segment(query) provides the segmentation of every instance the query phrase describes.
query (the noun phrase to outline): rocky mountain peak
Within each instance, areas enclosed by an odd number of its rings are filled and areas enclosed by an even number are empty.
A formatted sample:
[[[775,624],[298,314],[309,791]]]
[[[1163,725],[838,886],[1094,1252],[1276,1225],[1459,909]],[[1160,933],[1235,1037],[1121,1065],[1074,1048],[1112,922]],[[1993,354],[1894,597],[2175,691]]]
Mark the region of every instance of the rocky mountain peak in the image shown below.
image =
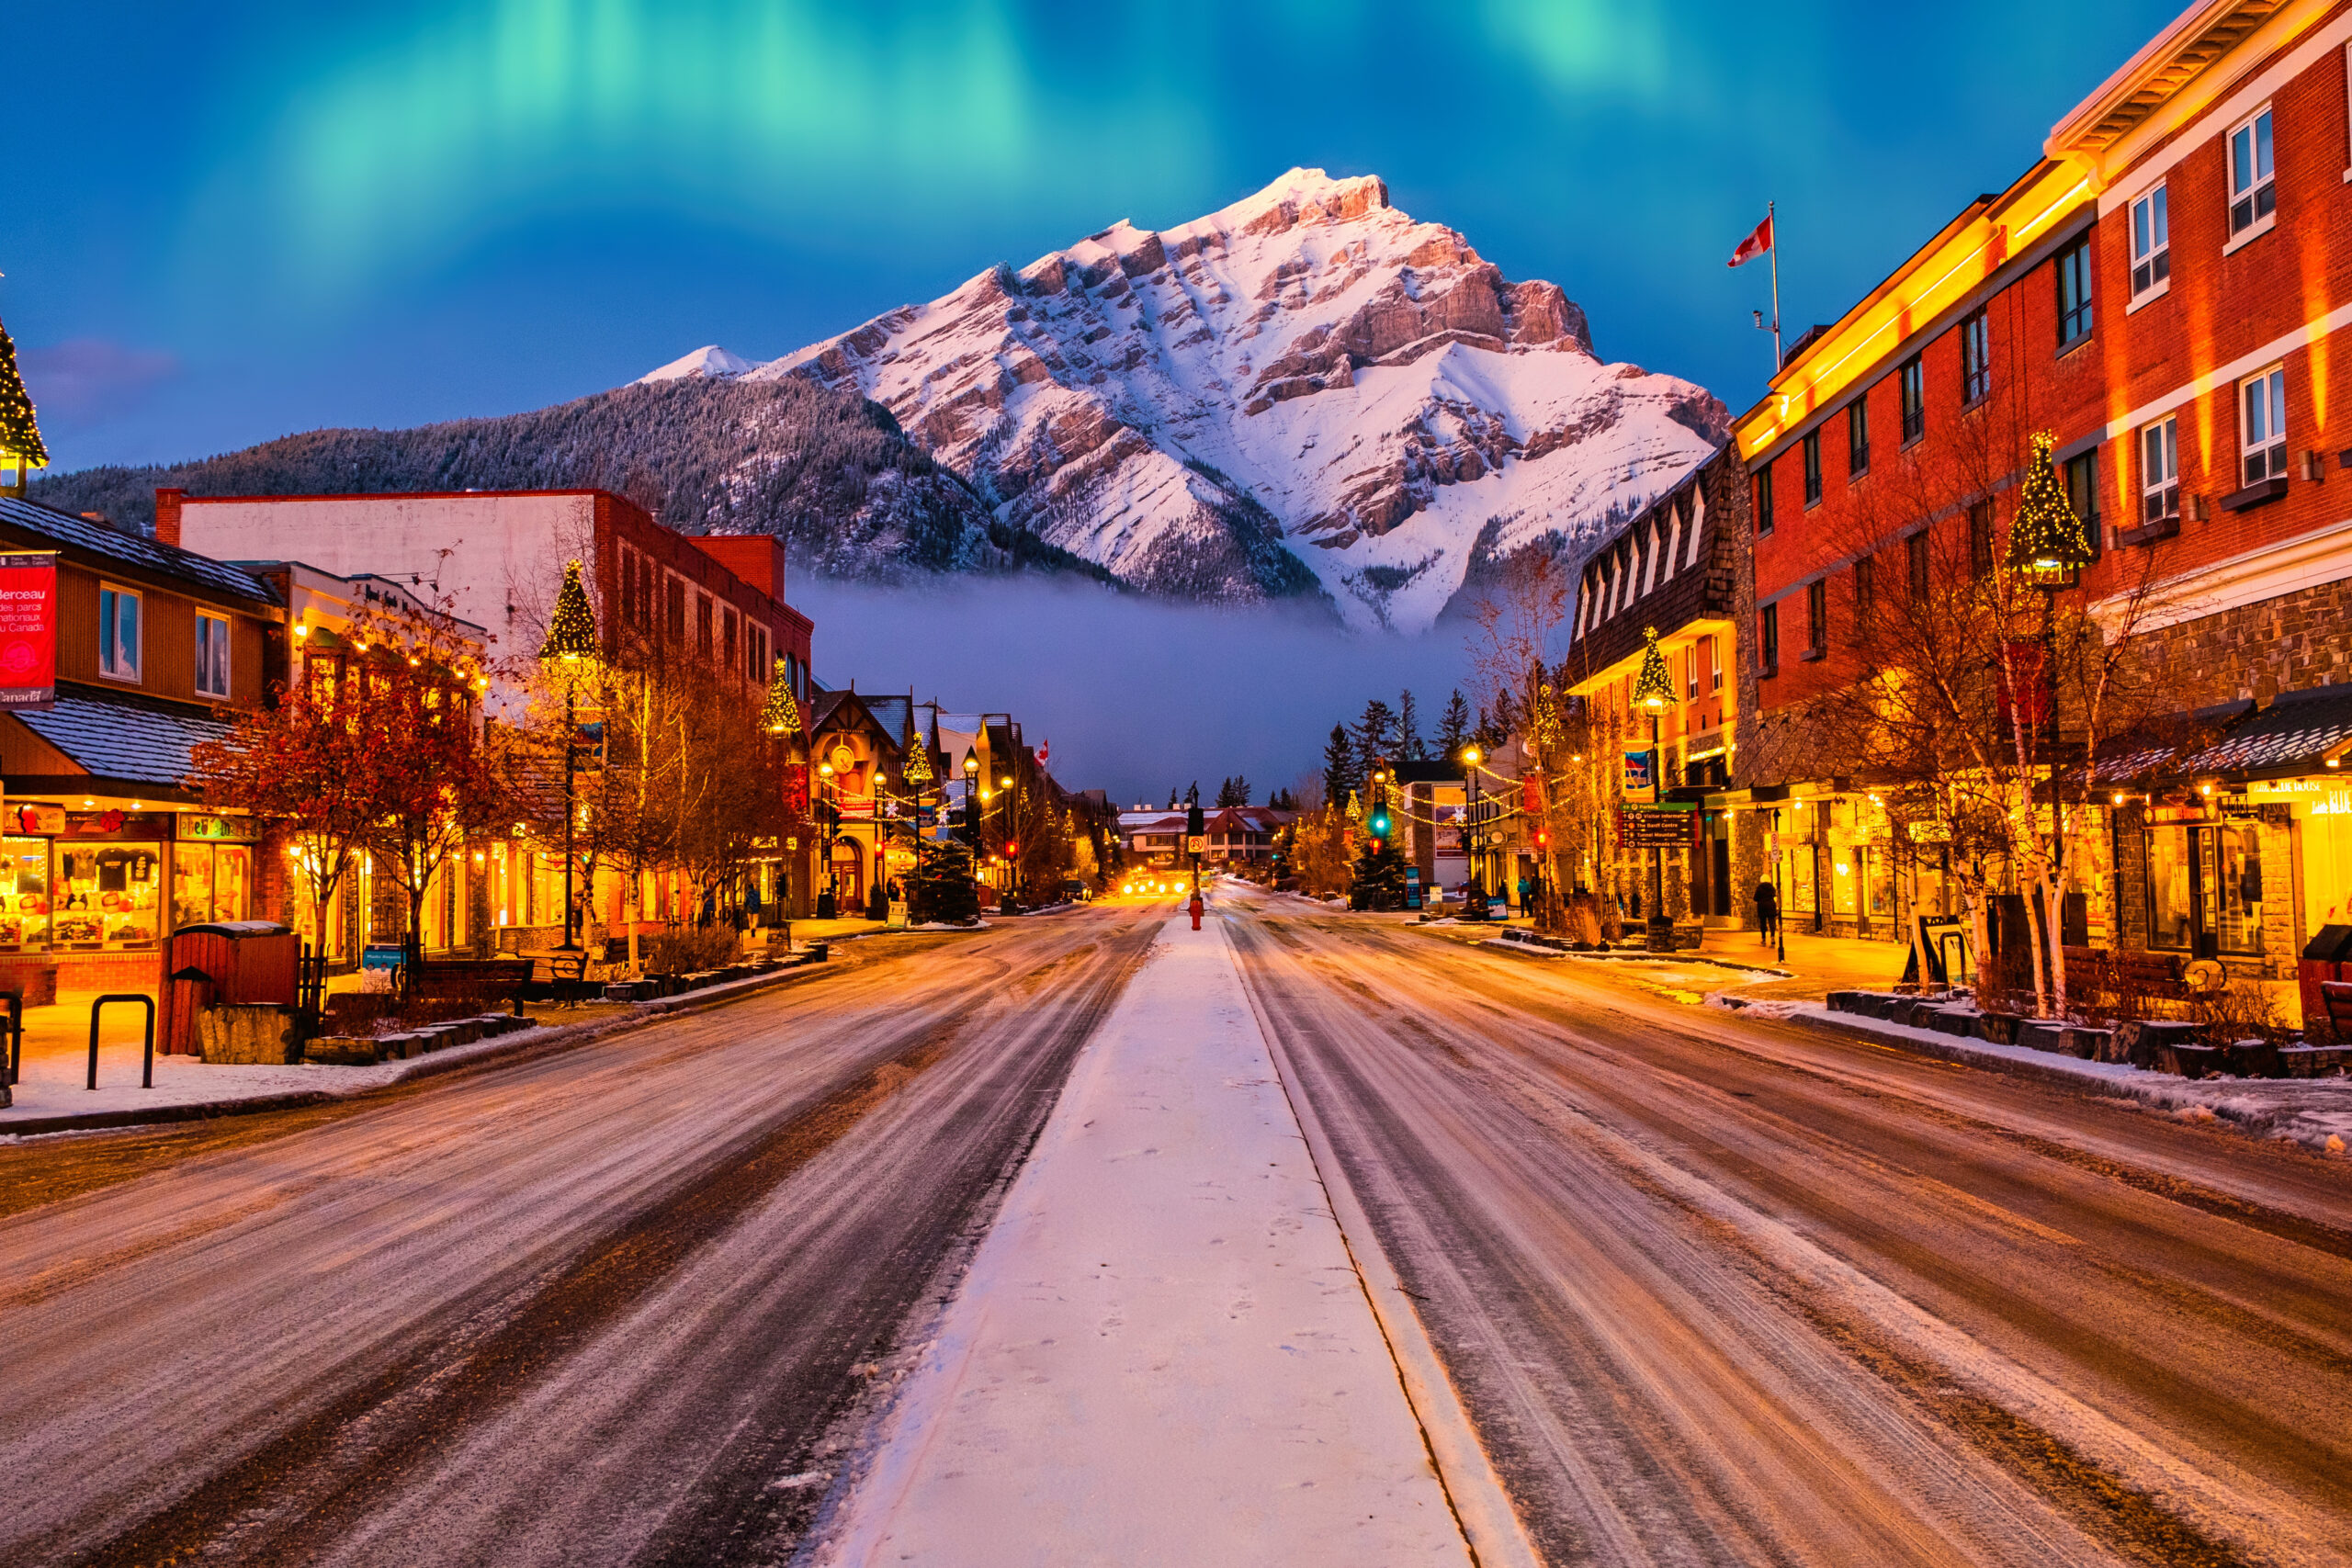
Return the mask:
[[[1569,550],[1669,487],[1724,437],[1728,412],[1694,384],[1599,359],[1584,311],[1552,282],[1509,280],[1456,231],[1396,210],[1382,179],[1295,168],[1255,193],[1190,222],[1154,231],[1124,220],[1019,268],[999,264],[931,303],[906,306],[750,372],[747,380],[797,377],[874,398],[933,457],[964,477],[1000,519],[1136,585],[1185,597],[1241,601],[1325,594],[1351,625],[1417,629],[1433,622],[1482,566],[1525,547]]]

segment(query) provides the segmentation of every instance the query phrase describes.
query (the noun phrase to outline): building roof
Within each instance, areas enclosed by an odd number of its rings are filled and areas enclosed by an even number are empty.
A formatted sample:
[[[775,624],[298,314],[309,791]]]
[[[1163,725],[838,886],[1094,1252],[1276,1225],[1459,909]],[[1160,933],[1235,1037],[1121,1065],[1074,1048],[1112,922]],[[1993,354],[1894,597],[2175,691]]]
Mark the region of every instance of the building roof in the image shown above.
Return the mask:
[[[24,500],[0,496],[0,524],[36,536],[63,547],[107,557],[156,574],[200,583],[215,591],[270,605],[279,603],[274,591],[258,578],[236,566],[146,537],[123,534],[106,525]]]
[[[2286,0],[2196,0],[2052,129],[2044,145],[2047,155],[2055,159],[2070,152],[2101,152],[2154,113],[2166,101],[2285,6]]]
[[[2187,773],[2221,774],[2301,773],[2324,766],[2324,754],[2352,739],[2352,682],[2284,694],[2275,703],[2236,725],[2220,741],[2191,757],[2184,766]]]
[[[108,780],[177,787],[186,785],[192,770],[191,750],[199,742],[225,739],[232,728],[228,722],[205,716],[173,714],[96,698],[61,694],[49,709],[11,709],[8,714],[89,773]]]

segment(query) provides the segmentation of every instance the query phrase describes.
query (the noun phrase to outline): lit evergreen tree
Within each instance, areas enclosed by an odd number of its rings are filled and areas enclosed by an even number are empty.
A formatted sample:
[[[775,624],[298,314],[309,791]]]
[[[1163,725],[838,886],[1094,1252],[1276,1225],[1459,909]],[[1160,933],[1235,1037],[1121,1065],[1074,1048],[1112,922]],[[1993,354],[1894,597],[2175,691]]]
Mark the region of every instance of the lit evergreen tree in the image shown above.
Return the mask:
[[[2021,488],[2017,513],[2010,529],[2007,564],[2040,583],[2060,584],[2092,560],[2091,547],[2084,524],[2075,513],[2055,471],[2052,458],[2053,434],[2040,431],[2031,437],[2032,457]]]
[[[923,864],[903,881],[910,924],[943,923],[969,925],[980,917],[969,848],[952,839],[937,843],[927,852]]]
[[[1405,863],[1391,837],[1386,839],[1368,839],[1355,862],[1351,905],[1356,908],[1381,910],[1402,908],[1405,890]]]
[[[46,466],[49,456],[37,423],[36,412],[18,370],[14,344],[4,325],[0,325],[0,467],[23,469]]]

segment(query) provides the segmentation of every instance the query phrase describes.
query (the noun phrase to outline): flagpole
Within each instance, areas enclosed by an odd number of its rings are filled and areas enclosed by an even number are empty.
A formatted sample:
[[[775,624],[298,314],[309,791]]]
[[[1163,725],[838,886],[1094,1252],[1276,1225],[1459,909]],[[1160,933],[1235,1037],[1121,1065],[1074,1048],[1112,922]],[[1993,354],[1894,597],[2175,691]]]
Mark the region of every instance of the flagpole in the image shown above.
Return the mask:
[[[1775,343],[1775,373],[1776,377],[1782,367],[1781,305],[1778,286],[1778,235],[1775,201],[1768,201],[1768,220],[1770,224],[1773,308],[1773,329]]]

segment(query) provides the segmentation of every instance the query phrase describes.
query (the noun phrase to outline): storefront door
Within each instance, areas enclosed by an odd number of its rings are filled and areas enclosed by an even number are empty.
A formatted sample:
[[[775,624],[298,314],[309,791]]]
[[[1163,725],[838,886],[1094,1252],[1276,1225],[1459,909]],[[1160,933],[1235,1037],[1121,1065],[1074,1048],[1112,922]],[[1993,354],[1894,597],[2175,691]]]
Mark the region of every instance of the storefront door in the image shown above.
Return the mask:
[[[2202,957],[2228,955],[2258,956],[2262,951],[2263,869],[2256,825],[2250,822],[2211,826],[2153,826],[2146,832],[2149,947]]]
[[[844,840],[834,847],[831,866],[838,910],[845,912],[854,908],[862,910],[865,901],[865,876],[862,851],[854,840]]]

